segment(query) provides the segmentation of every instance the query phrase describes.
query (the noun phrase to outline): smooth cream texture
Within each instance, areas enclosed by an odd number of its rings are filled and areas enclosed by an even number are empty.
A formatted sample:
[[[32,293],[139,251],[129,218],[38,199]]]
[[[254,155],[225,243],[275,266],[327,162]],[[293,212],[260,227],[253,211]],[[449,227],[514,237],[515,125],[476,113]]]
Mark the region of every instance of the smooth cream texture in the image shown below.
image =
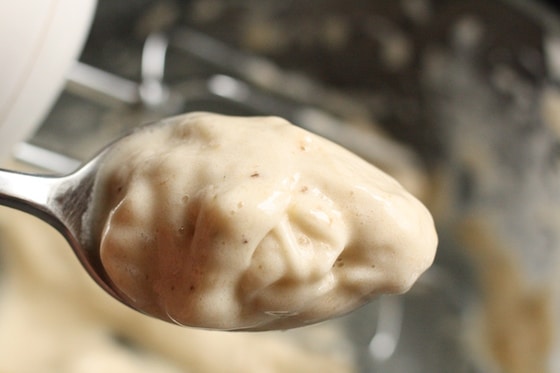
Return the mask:
[[[185,325],[216,329],[283,329],[313,323],[347,313],[379,294],[405,292],[432,263],[437,245],[437,238],[432,218],[426,208],[388,175],[339,146],[275,117],[230,117],[207,113],[193,113],[162,121],[159,125],[146,127],[124,139],[107,155],[96,182],[91,218],[94,233],[99,235],[102,262],[112,280],[131,300],[137,308],[155,316]]]

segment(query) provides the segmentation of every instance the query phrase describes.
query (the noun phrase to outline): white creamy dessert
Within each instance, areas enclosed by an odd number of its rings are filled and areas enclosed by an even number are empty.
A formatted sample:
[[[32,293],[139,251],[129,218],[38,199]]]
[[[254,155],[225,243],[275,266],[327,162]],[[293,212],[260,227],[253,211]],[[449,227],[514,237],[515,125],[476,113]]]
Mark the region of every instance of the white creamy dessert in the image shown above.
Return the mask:
[[[423,205],[390,176],[341,147],[278,118],[272,117],[231,117],[207,113],[193,113],[161,121],[158,125],[148,126],[123,139],[106,155],[96,181],[90,216],[93,232],[99,236],[101,260],[110,278],[137,308],[157,317],[184,325],[223,330],[258,330],[291,328],[317,322],[347,313],[379,294],[405,292],[432,263],[437,245],[437,237],[431,215]]]

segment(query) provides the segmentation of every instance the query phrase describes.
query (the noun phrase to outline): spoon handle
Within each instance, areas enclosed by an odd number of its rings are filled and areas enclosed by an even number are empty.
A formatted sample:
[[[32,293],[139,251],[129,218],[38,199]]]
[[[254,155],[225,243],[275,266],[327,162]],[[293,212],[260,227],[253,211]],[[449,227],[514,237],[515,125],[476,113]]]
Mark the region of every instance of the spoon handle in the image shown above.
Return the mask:
[[[48,220],[52,219],[52,212],[49,205],[49,201],[52,195],[53,190],[57,184],[58,179],[54,177],[43,176],[19,172],[0,169],[0,205],[10,207],[36,216],[44,220]]]

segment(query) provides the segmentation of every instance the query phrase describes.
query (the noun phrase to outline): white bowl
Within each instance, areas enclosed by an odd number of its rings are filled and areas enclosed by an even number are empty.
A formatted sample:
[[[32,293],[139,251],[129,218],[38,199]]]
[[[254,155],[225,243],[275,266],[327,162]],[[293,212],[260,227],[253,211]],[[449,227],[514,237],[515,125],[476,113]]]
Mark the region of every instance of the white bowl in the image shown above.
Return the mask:
[[[19,0],[0,2],[0,86],[0,159],[6,158],[14,145],[30,136],[46,115],[63,88],[66,73],[76,59],[88,33],[95,8],[96,0]]]

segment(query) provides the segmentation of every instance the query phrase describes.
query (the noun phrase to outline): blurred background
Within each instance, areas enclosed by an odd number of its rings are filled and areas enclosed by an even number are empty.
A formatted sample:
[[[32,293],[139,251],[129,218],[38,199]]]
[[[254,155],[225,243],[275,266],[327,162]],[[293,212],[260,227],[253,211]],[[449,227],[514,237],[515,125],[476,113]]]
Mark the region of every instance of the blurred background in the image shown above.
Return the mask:
[[[278,115],[345,146],[393,175],[430,208],[436,221],[441,242],[435,264],[406,296],[382,297],[347,317],[315,327],[288,333],[235,334],[176,330],[128,313],[102,294],[89,295],[91,284],[83,279],[76,261],[64,257],[66,248],[40,223],[0,208],[0,331],[0,370],[85,372],[94,371],[208,372],[219,371],[259,372],[328,371],[369,372],[560,372],[559,328],[560,180],[560,24],[556,2],[509,0],[309,0],[305,1],[239,0],[83,0],[81,17],[75,9],[65,17],[81,21],[66,33],[78,36],[66,60],[67,68],[45,97],[44,109],[22,99],[24,117],[27,130],[3,147],[6,168],[32,169],[47,173],[67,173],[95,154],[101,147],[139,124],[188,111],[202,110],[239,115]],[[18,127],[16,119],[0,115],[4,140]],[[33,358],[11,352],[24,347],[32,352]]]

